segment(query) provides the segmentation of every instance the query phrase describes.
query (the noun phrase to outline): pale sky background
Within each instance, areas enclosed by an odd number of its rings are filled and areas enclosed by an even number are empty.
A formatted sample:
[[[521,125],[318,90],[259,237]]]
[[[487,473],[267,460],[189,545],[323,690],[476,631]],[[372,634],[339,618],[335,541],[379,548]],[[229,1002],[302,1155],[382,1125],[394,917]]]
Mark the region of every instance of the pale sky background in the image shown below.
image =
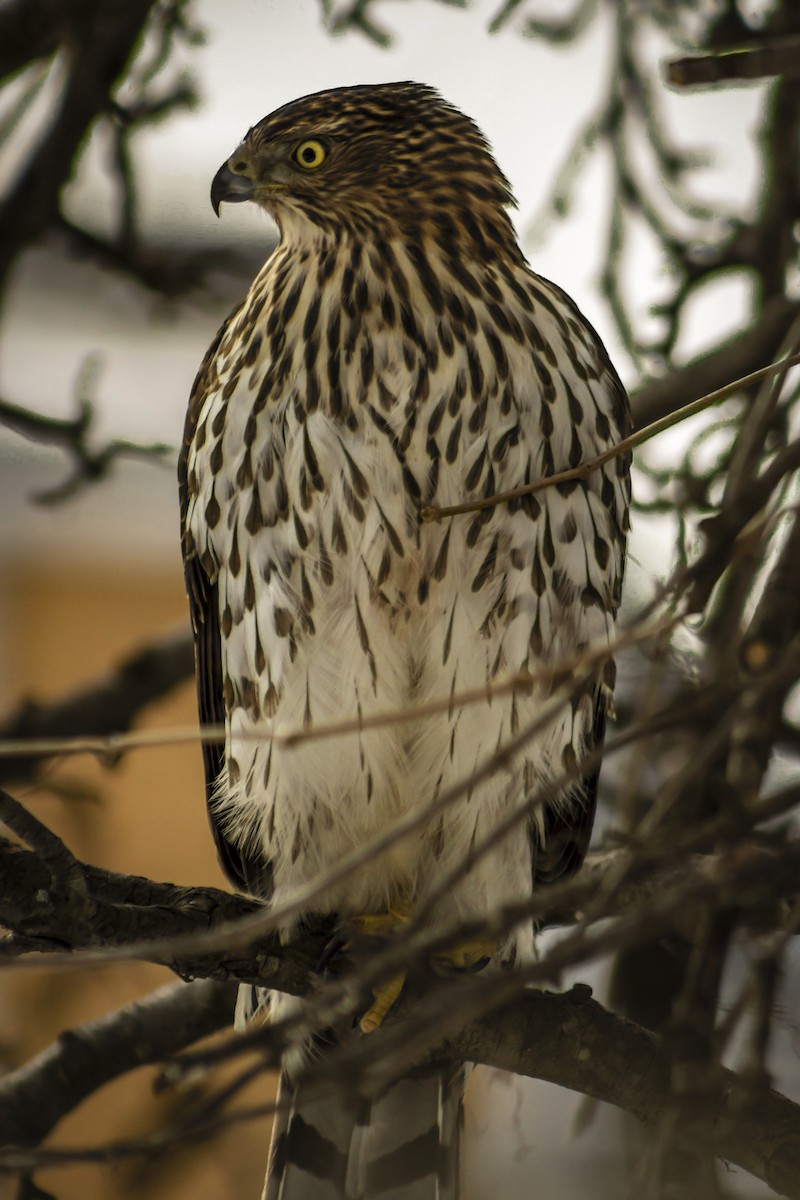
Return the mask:
[[[578,125],[591,113],[603,90],[609,67],[609,14],[569,53],[523,39],[512,28],[490,39],[485,27],[500,1],[474,3],[468,12],[428,0],[387,4],[377,12],[396,37],[391,50],[381,50],[356,33],[334,40],[323,32],[315,0],[198,0],[194,10],[209,39],[205,47],[184,55],[201,83],[202,106],[141,134],[136,145],[145,235],[155,237],[177,231],[211,252],[233,238],[271,238],[266,220],[247,206],[225,207],[221,224],[215,220],[208,199],[210,180],[250,125],[294,97],[330,86],[411,78],[433,84],[483,126],[518,199],[517,225],[522,236],[542,203]],[[226,309],[211,295],[167,306],[136,286],[75,259],[56,263],[50,249],[29,251],[19,264],[0,330],[0,395],[48,413],[68,416],[73,410],[76,381],[88,356],[97,355],[97,435],[179,443],[191,379]],[[173,565],[180,572],[176,488],[173,464],[124,466],[110,481],[55,509],[34,508],[25,499],[34,487],[52,486],[64,475],[60,456],[5,435],[0,440],[0,562],[6,567],[49,554],[72,560]],[[598,1182],[604,1175],[604,1145],[617,1115],[607,1111],[568,1151],[577,1099],[555,1088],[522,1092],[504,1081],[484,1082],[486,1104],[479,1122],[502,1120],[511,1140],[482,1139],[469,1200],[528,1194],[529,1180],[538,1180],[537,1200],[585,1200],[587,1155]],[[757,183],[752,145],[763,91],[750,87],[687,96],[660,89],[668,124],[679,142],[714,152],[710,167],[696,176],[696,192],[709,201],[753,195]],[[574,215],[530,255],[535,268],[568,289],[600,332],[627,379],[632,378],[597,287],[609,200],[608,166],[598,157],[581,178]],[[687,356],[741,322],[746,311],[747,287],[736,281],[695,302],[681,348]],[[100,170],[107,147],[96,137],[68,194],[72,216],[102,229],[110,192]],[[657,260],[645,244],[639,244],[626,275],[642,310],[666,288]],[[635,528],[632,554],[648,567],[649,548]],[[795,1063],[794,1030],[785,1031],[784,1061]],[[0,189],[7,184],[12,159],[0,160]],[[654,79],[666,47],[652,44]],[[564,13],[564,4],[550,3],[548,11]],[[627,577],[636,586],[636,564]]]

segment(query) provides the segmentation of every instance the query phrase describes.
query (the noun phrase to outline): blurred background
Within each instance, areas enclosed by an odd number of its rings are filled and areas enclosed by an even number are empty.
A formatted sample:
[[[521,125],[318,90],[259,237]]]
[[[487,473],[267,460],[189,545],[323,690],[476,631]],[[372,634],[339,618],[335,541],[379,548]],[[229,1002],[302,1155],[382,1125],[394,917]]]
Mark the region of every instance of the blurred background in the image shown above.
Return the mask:
[[[411,0],[336,5],[328,0],[163,0],[159,3],[9,0],[0,8],[0,287],[0,709],[15,721],[30,703],[46,706],[99,679],[139,649],[188,627],[179,546],[175,462],[191,380],[214,333],[274,244],[275,230],[254,210],[228,206],[217,222],[207,199],[211,178],[251,124],[290,99],[331,86],[412,78],[432,84],[482,126],[517,197],[516,226],[534,268],[567,289],[600,333],[627,385],[642,390],[690,362],[765,330],[753,368],[769,360],[797,313],[796,242],[787,249],[777,282],[745,259],[742,232],[757,224],[782,169],[775,126],[776,83],[762,80],[691,91],[668,87],[662,65],[688,52],[755,38],[774,21],[796,19],[787,3],[598,3]],[[14,790],[80,857],[112,869],[179,883],[224,886],[206,825],[199,750],[190,745],[128,753],[108,771],[86,756],[53,763]],[[576,1096],[484,1072],[470,1114],[471,1198],[529,1195],[534,1176],[541,1198],[623,1195],[619,1118],[610,1112],[588,1117]],[[48,1171],[39,1180],[58,1197],[256,1197],[267,1151],[265,1122],[234,1128],[212,1143],[149,1162]],[[120,1005],[166,980],[167,972],[138,963],[93,973],[6,973],[0,982],[0,1059],[8,1068],[23,1062],[66,1028]],[[637,607],[680,553],[677,527],[658,487],[709,424],[705,418],[654,444],[640,460],[626,604]],[[173,1100],[150,1097],[151,1073],[142,1071],[93,1098],[55,1132],[54,1142],[81,1145],[141,1132],[163,1122]],[[193,684],[183,669],[168,692],[138,713],[137,728],[194,723]],[[75,81],[115,35],[120,43],[101,70],[104,92],[96,102]],[[106,462],[101,453],[117,441],[131,444]],[[794,1063],[793,1033],[788,1031],[783,1060]],[[83,412],[86,434],[65,428]],[[766,1195],[744,1180],[738,1195]]]

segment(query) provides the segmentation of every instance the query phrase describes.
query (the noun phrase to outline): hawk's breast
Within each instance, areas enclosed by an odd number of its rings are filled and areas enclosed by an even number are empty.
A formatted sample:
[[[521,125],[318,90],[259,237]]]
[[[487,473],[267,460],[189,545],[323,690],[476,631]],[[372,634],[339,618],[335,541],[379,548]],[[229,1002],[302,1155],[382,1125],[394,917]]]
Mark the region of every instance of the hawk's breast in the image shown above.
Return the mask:
[[[584,483],[543,492],[438,523],[421,524],[420,507],[494,495],[592,457],[620,436],[618,386],[591,333],[551,285],[518,268],[509,280],[492,271],[486,297],[435,306],[413,289],[413,264],[395,247],[405,284],[354,273],[342,244],[333,263],[314,266],[279,249],[262,273],[216,354],[216,380],[197,419],[189,519],[194,542],[217,575],[229,744],[227,772],[219,787],[219,815],[237,839],[257,838],[273,862],[277,893],[284,894],[384,831],[391,820],[425,806],[469,776],[539,710],[549,686],[475,705],[460,704],[461,694],[570,655],[610,636],[618,599],[627,497],[625,472],[615,461]],[[381,906],[400,890],[414,891],[460,857],[537,783],[554,778],[590,735],[596,682],[506,770],[465,793],[450,809],[328,896],[330,908]],[[529,888],[530,852],[516,839],[475,867],[470,884],[475,904],[485,907]],[[409,719],[374,730],[288,747],[269,736],[378,712],[406,712]],[[447,703],[438,714],[415,717],[431,703]]]

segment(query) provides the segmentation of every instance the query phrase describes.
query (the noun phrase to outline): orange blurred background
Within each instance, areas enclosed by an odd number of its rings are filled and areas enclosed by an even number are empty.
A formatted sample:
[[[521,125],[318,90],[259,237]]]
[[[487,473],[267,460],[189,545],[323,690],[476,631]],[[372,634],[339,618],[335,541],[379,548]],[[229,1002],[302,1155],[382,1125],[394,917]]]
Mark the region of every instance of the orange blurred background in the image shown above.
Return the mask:
[[[80,859],[114,870],[186,885],[227,886],[218,867],[205,815],[200,747],[183,745],[130,752],[108,770],[89,757],[70,758],[48,770],[40,785],[11,788],[18,799],[61,836]],[[42,565],[16,569],[5,596],[6,617],[15,634],[5,649],[7,680],[20,681],[4,698],[12,706],[28,697],[46,703],[101,676],[137,648],[188,621],[180,571],[76,569]],[[62,1200],[89,1196],[96,1200],[146,1196],[151,1200],[192,1196],[192,1200],[259,1195],[264,1172],[270,1121],[266,1119],[235,1126],[216,1139],[149,1160],[132,1160],[109,1166],[73,1166],[36,1173],[38,1185]],[[50,1044],[64,1030],[102,1015],[176,979],[168,970],[150,964],[133,962],[102,969],[5,971],[0,982],[0,1058],[5,1069],[13,1069]],[[88,1146],[144,1134],[165,1124],[183,1097],[169,1091],[153,1096],[152,1085],[157,1068],[143,1068],[101,1090],[54,1130],[49,1146]],[[189,681],[143,714],[138,728],[184,726],[196,721],[194,685]],[[269,1101],[274,1096],[274,1078],[268,1078],[247,1092],[247,1102]],[[0,1196],[14,1196],[14,1184],[0,1180]]]

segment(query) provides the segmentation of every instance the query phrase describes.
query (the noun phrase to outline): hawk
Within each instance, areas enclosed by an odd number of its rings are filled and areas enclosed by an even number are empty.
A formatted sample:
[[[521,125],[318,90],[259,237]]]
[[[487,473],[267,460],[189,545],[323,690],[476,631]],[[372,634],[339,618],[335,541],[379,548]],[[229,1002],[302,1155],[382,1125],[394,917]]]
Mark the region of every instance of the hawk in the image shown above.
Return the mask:
[[[204,746],[209,812],[220,857],[234,885],[281,906],[307,884],[410,814],[424,813],[452,788],[455,796],[416,831],[326,890],[313,907],[339,917],[413,913],[446,877],[427,918],[433,930],[483,918],[576,870],[585,855],[595,809],[597,761],[614,679],[609,664],[586,673],[565,704],[498,770],[475,774],[538,717],[553,688],[548,668],[609,644],[619,606],[629,505],[629,461],[616,456],[589,476],[439,521],[421,520],[423,508],[484,500],[589,460],[618,442],[631,428],[625,391],[598,336],[566,293],[528,267],[510,221],[511,190],[478,126],[428,86],[407,82],[329,90],[290,102],[255,125],[212,180],[211,203],[253,201],[276,222],[281,240],[208,351],[191,394],[180,466],[183,551],[195,638],[201,723],[225,725],[225,744]],[[304,1107],[301,1095],[279,1116],[265,1194],[269,1197],[455,1197],[459,1082],[442,1069],[401,1080],[365,1112],[319,1099]],[[271,735],[402,710],[407,720],[292,746]],[[522,961],[533,952],[529,926],[511,929],[493,946],[495,962]],[[524,672],[532,678],[525,690],[504,691],[498,685]],[[510,832],[484,847],[505,820]],[[480,702],[466,703],[464,694],[484,689]]]

